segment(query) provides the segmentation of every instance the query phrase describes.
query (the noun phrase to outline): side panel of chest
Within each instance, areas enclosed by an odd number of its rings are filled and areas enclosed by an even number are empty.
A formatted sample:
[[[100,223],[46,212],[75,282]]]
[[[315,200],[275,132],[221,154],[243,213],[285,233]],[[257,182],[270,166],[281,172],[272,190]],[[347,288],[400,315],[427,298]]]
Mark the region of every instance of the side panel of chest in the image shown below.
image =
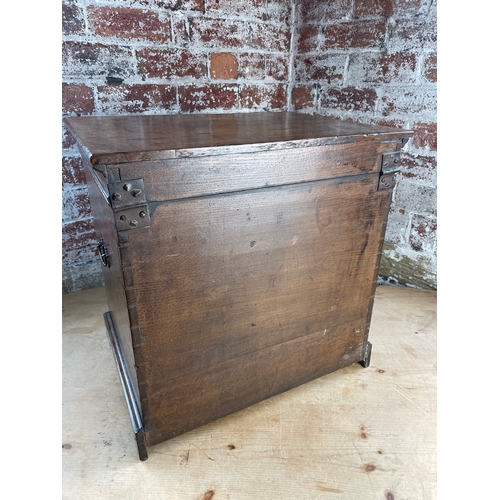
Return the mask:
[[[82,154],[94,222],[94,226],[98,242],[102,244],[105,254],[106,266],[102,267],[110,316],[114,325],[123,358],[127,378],[135,400],[139,401],[139,389],[135,366],[135,362],[131,334],[129,309],[127,303],[126,290],[124,285],[122,259],[116,229],[115,216],[111,207],[107,200],[108,195],[105,184],[106,179],[102,179],[102,175],[94,170]]]

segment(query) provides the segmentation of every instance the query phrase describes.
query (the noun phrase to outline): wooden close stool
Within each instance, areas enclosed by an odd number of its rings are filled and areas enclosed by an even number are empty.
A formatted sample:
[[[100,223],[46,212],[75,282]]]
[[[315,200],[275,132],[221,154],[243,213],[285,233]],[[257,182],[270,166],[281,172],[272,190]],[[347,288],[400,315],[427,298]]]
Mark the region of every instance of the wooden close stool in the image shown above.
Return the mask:
[[[73,117],[64,119],[77,142],[85,167],[109,307],[105,321],[128,405],[141,459],[148,459],[146,448],[304,383],[354,363],[369,364],[371,346],[368,335],[381,251],[401,147],[411,137],[412,131],[360,124],[296,113],[227,114]]]

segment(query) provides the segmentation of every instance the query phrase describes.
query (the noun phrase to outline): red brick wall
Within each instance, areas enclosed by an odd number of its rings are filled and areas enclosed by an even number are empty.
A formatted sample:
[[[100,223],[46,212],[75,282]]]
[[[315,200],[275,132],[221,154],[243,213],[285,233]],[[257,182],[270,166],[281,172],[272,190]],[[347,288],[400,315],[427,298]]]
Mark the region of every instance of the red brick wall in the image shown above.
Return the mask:
[[[63,115],[258,111],[298,110],[365,122],[390,124],[415,129],[416,135],[404,153],[404,167],[397,186],[387,235],[383,261],[387,276],[418,286],[435,286],[435,245],[436,87],[435,9],[431,0],[185,0],[64,0],[62,10],[63,28],[62,95]],[[94,252],[95,242],[86,186],[76,147],[63,128],[63,290],[68,292],[100,285],[102,281],[100,266]],[[417,276],[407,276],[398,262],[406,263],[406,259],[418,269]]]
[[[436,105],[437,58],[436,53],[436,2],[431,0],[299,0],[297,4],[295,52],[292,75],[292,107],[303,112],[321,114],[343,119],[413,129],[415,134],[402,155],[402,170],[399,175],[388,225],[381,268],[381,274],[392,281],[428,288],[436,288],[436,166],[437,144]]]
[[[96,115],[140,113],[219,112],[285,110],[287,105],[288,72],[290,53],[292,3],[288,0],[138,0],[134,2],[123,0],[64,0],[62,6],[63,33],[62,56],[62,99],[63,115]],[[94,251],[96,242],[82,167],[77,150],[67,133],[63,129],[63,290],[68,292],[100,285],[102,281],[100,265]]]

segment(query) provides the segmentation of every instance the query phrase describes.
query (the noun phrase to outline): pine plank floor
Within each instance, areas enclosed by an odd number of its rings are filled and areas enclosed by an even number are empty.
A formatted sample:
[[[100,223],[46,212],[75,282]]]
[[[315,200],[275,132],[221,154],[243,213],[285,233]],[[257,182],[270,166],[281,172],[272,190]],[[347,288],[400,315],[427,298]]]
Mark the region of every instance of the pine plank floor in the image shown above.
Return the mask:
[[[308,499],[383,500],[433,500],[437,496],[436,473],[436,405],[436,292],[379,285],[376,294],[370,336],[373,347],[371,366],[365,370],[357,364],[311,382],[149,449],[149,460],[139,461],[134,437],[111,349],[108,343],[102,315],[107,309],[104,288],[92,289],[63,296],[63,332],[62,499],[67,500],[129,499],[202,500]]]

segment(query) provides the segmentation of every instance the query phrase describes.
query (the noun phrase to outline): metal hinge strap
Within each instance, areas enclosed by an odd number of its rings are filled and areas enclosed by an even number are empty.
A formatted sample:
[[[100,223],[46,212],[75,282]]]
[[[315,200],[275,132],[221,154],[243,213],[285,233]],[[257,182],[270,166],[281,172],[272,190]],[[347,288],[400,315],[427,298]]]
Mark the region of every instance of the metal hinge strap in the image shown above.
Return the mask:
[[[111,203],[113,208],[118,209],[124,207],[139,205],[146,203],[146,199],[143,179],[134,179],[118,182],[112,182],[108,184],[108,187],[110,194]]]
[[[123,209],[115,212],[116,226],[119,231],[145,227],[149,226],[151,222],[149,208],[147,204],[136,206]]]
[[[400,168],[400,153],[398,150],[397,152],[387,153],[382,155],[381,164],[381,169],[378,187],[378,190],[391,189],[395,187],[396,181],[396,175]]]

